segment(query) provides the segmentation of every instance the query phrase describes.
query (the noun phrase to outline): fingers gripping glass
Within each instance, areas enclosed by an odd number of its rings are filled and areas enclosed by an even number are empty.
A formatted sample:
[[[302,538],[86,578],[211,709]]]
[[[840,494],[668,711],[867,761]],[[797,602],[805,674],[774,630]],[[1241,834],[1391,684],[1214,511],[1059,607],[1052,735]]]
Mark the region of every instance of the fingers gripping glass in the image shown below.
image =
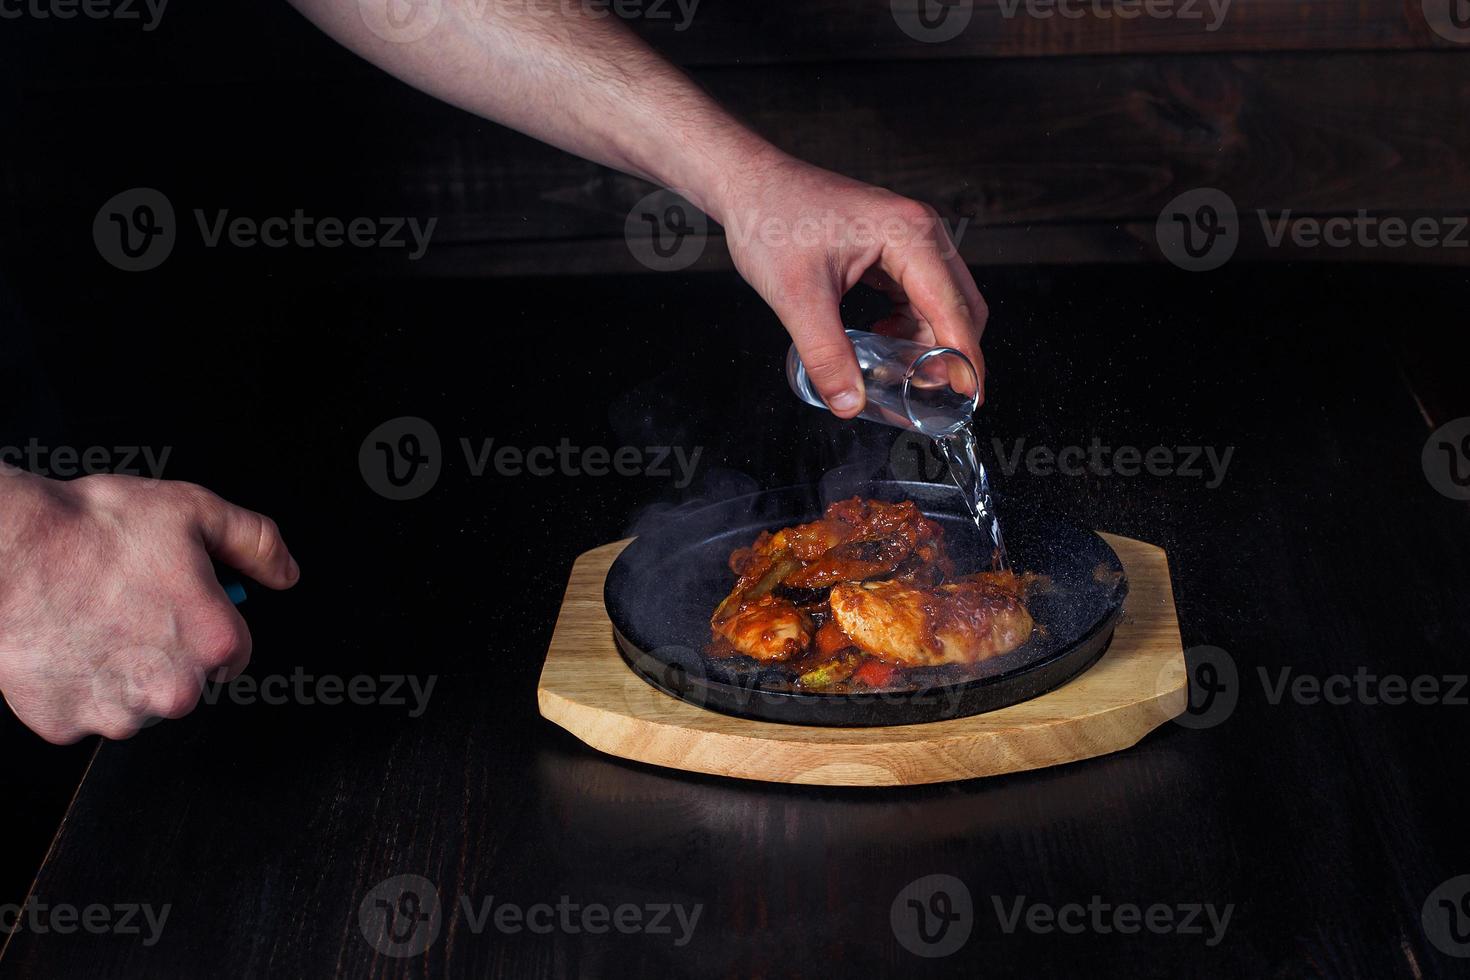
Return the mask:
[[[850,329],[845,332],[852,343],[866,388],[867,404],[858,417],[936,437],[954,432],[970,421],[979,405],[978,373],[968,358],[956,348],[932,347],[916,342]],[[787,379],[793,391],[804,401],[816,407],[827,407],[809,376],[794,344],[787,355]]]

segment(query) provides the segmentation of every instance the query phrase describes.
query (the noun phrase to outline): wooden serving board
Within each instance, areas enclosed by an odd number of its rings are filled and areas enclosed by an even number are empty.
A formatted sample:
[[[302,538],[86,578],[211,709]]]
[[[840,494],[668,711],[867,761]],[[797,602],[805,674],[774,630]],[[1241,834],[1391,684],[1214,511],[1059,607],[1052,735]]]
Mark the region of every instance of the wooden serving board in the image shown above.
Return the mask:
[[[1165,551],[1140,541],[1104,534],[1126,568],[1130,592],[1110,647],[1097,664],[1062,687],[1029,701],[980,715],[919,725],[871,728],[806,727],[742,719],[697,707],[652,687],[628,667],[617,650],[603,602],[603,586],[609,567],[629,541],[608,544],[581,555],[574,565],[537,691],[541,714],[596,749],[618,757],[676,769],[773,782],[855,786],[910,785],[960,780],[1056,765],[1114,752],[1134,745],[1151,730],[1183,712],[1187,705],[1187,674]]]

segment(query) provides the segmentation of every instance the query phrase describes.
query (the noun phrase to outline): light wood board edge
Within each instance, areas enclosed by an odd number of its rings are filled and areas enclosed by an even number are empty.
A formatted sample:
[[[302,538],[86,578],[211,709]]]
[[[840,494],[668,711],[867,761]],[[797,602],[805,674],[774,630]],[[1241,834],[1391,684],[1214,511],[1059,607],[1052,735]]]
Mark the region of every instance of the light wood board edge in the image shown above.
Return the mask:
[[[1032,700],[985,714],[921,725],[849,729],[797,726],[741,719],[699,708],[655,689],[629,669],[617,650],[603,602],[603,584],[612,562],[631,541],[615,542],[584,553],[574,564],[538,688],[540,714],[597,750],[622,758],[687,771],[774,782],[849,786],[912,785],[960,780],[1057,765],[1107,754],[1133,746],[1148,732],[1183,712],[1187,704],[1187,674],[1166,556],[1161,548],[1133,539],[1103,534],[1123,562],[1131,589],[1109,650],[1094,667],[1060,688]]]

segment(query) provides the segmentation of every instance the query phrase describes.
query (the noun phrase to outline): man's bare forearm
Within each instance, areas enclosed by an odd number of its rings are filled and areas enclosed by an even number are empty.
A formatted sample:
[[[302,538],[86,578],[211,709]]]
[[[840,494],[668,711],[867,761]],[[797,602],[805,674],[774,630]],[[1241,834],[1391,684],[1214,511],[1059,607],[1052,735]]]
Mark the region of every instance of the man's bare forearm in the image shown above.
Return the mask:
[[[719,219],[760,161],[780,162],[782,154],[738,122],[688,78],[629,31],[616,17],[570,0],[449,0],[417,10],[418,23],[380,19],[388,10],[410,11],[407,0],[290,0],[302,12],[328,34],[378,66],[431,95],[577,155],[684,192]]]
[[[722,224],[733,265],[775,311],[801,352],[808,374],[828,406],[843,418],[859,414],[866,399],[861,373],[841,319],[840,298],[865,277],[889,294],[896,307],[883,328],[889,333],[959,348],[984,373],[979,341],[987,315],[983,298],[934,209],[789,157],[734,119],[694,83],[639,40],[602,5],[580,0],[290,0],[325,31],[372,62],[427,93],[571,152],[675,189]]]

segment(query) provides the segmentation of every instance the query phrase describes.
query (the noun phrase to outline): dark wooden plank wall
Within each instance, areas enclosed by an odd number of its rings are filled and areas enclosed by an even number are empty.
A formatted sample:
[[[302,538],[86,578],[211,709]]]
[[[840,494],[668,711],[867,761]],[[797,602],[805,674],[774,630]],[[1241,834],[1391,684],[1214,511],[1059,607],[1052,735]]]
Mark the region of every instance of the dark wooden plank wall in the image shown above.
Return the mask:
[[[1102,4],[1104,15],[1094,15],[1093,0],[1032,0],[946,0],[953,11],[940,20],[938,0],[788,0],[778,3],[700,0],[686,24],[676,0],[635,0],[644,15],[631,21],[651,43],[686,65],[1016,57],[1312,50],[1375,50],[1453,47],[1455,43],[1433,31],[1418,0],[1383,0],[1307,2],[1289,0],[1216,0],[1217,17],[1207,0],[1156,0],[1151,9],[1172,12],[1167,16],[1117,16],[1111,0]],[[942,41],[920,41],[898,28],[898,18],[927,6],[939,37],[963,26],[953,37]],[[1448,18],[1452,9],[1444,2],[1441,17]]]
[[[972,264],[1157,259],[1153,225],[1161,208],[1183,190],[1208,186],[1226,190],[1242,214],[1241,255],[1250,257],[1367,258],[1408,261],[1464,261],[1467,248],[1327,250],[1270,247],[1254,211],[1326,216],[1363,210],[1385,214],[1465,213],[1470,198],[1470,58],[1408,52],[1199,57],[1167,56],[1030,60],[959,60],[874,67],[855,64],[700,70],[699,79],[777,142],[807,159],[931,202],[951,221],[968,220],[961,251]],[[519,271],[567,263],[635,269],[621,243],[624,216],[649,187],[565,157],[557,160],[526,147],[522,152],[455,166],[477,173],[482,196],[448,233],[470,240],[525,238],[525,218],[565,244],[487,246],[462,259],[466,272],[480,261],[509,262]],[[435,213],[435,190],[424,184],[424,210]],[[718,246],[706,256],[712,266],[723,262]],[[895,88],[920,96],[896,99]]]
[[[933,0],[798,0],[780,5],[707,2],[681,30],[678,11],[634,21],[641,33],[782,146],[814,161],[928,201],[952,222],[967,221],[961,251],[972,264],[1161,260],[1154,229],[1161,207],[1181,192],[1205,186],[1226,190],[1241,213],[1241,257],[1470,263],[1470,234],[1462,247],[1417,248],[1272,246],[1256,212],[1303,215],[1464,215],[1470,205],[1470,44],[1458,44],[1432,29],[1427,18],[1469,14],[1433,0],[1311,3],[1239,0],[1222,8],[1179,0],[1171,17],[1030,16],[1026,2],[964,2],[950,17],[969,15],[962,32],[943,43],[918,42],[898,27],[896,11],[915,10]],[[508,196],[540,199],[552,241],[496,242],[493,208],[464,232],[482,244],[443,257],[457,273],[488,265],[528,273],[543,268],[634,271],[618,235],[627,210],[648,187],[573,164],[555,175],[540,171],[526,185],[513,158],[504,158],[489,182],[507,181]],[[729,257],[717,239],[700,264],[725,267]]]
[[[1455,216],[1470,212],[1470,44],[1456,44],[1428,27],[1425,9],[1470,14],[1470,0],[1416,0],[1310,3],[1234,0],[1216,31],[1208,0],[1187,0],[1203,19],[1153,18],[1003,16],[1001,0],[977,3],[962,34],[944,43],[916,42],[899,29],[888,0],[701,1],[684,30],[676,0],[634,22],[638,30],[777,143],[811,160],[933,203],[950,221],[967,221],[961,252],[974,264],[1159,261],[1154,229],[1161,207],[1183,191],[1212,186],[1228,193],[1241,214],[1241,257],[1468,263],[1470,248],[1270,247],[1255,212],[1331,215]],[[1,188],[14,226],[33,230],[0,246],[33,255],[84,221],[116,190],[140,184],[164,188],[184,215],[195,206],[280,215],[305,204],[320,214],[403,214],[439,218],[429,259],[407,266],[392,255],[387,268],[434,274],[643,271],[622,240],[628,209],[652,188],[442,106],[340,53],[289,12],[265,15],[265,24],[234,22],[243,54],[231,57],[205,45],[168,47],[166,59],[134,59],[102,51],[84,73],[28,74],[17,130],[45,132],[46,139],[28,140]],[[725,267],[729,259],[718,236],[698,264]]]

